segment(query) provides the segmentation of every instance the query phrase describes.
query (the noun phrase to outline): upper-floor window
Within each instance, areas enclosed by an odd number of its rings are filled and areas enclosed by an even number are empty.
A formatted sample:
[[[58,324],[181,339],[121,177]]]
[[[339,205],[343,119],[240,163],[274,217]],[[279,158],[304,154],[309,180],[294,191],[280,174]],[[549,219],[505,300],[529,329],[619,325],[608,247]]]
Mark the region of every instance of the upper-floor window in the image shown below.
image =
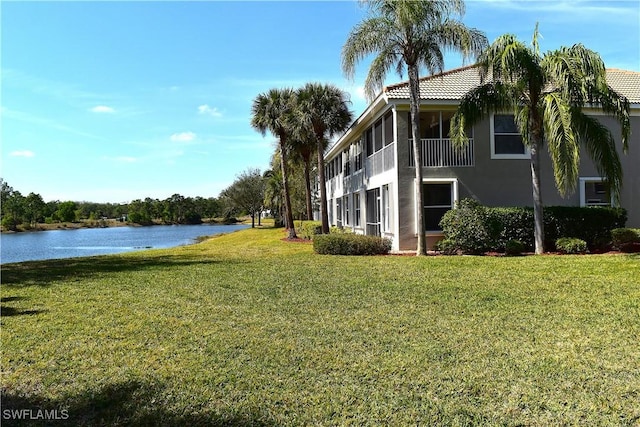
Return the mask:
[[[364,140],[367,156],[370,156],[379,151],[386,146],[394,142],[393,112],[389,111],[369,128],[364,133]]]
[[[519,131],[515,122],[513,115],[503,114],[494,114],[491,120],[491,157],[497,159],[526,159],[530,158],[530,154],[523,142],[522,136]]]

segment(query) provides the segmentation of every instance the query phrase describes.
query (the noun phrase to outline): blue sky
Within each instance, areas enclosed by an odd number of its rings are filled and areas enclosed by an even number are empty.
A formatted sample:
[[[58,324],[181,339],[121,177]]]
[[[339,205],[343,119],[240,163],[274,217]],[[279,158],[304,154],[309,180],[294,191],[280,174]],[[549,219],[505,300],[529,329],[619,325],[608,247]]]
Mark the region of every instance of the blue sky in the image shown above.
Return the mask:
[[[248,167],[267,168],[275,146],[273,136],[263,137],[249,126],[251,103],[255,96],[274,87],[298,87],[309,81],[331,82],[349,92],[356,117],[367,106],[361,91],[368,63],[362,62],[353,81],[348,81],[340,70],[340,51],[350,29],[365,16],[365,10],[355,1],[227,2],[1,2],[1,24],[1,175],[16,191],[40,193],[45,200],[121,202],[148,197],[164,199],[175,193],[190,196],[214,197]],[[600,53],[608,67],[640,71],[640,5],[639,1],[468,0],[464,22],[485,32],[490,41],[507,31],[528,42],[538,21],[543,51],[579,42]],[[459,56],[447,55],[446,69],[462,65]],[[387,85],[406,79],[390,73]]]

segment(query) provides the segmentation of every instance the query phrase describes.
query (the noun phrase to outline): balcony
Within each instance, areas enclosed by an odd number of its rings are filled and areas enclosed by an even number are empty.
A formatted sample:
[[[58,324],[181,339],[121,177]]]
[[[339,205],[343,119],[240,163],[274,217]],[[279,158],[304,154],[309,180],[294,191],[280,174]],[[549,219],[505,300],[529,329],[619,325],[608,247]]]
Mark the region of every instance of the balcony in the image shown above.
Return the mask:
[[[460,150],[456,149],[452,144],[450,139],[421,139],[422,149],[422,167],[472,167],[475,165],[474,160],[474,140],[470,138],[468,144]],[[413,145],[412,140],[409,140],[408,148],[409,150],[409,166],[415,166],[413,151]]]

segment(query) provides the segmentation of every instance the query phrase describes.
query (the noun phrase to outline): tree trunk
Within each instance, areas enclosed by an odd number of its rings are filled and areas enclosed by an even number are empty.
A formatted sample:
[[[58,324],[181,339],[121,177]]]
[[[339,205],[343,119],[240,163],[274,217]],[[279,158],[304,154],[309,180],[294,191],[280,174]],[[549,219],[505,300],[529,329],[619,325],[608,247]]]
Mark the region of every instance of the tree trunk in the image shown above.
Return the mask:
[[[530,148],[531,152],[531,165],[532,187],[533,195],[534,217],[534,229],[535,251],[536,254],[540,254],[544,253],[544,231],[543,210],[543,206],[540,183],[539,156],[539,149],[540,145],[535,136]]]
[[[424,205],[422,163],[422,155],[419,126],[419,110],[420,106],[419,91],[419,84],[418,67],[415,65],[408,65],[408,70],[410,93],[411,126],[412,132],[414,158],[416,178],[416,203],[417,207],[416,214],[416,221],[418,226],[416,255],[426,255],[426,237],[424,215]]]
[[[251,213],[252,226],[250,227],[255,228],[255,213]]]
[[[288,184],[288,173],[286,153],[285,138],[281,135],[280,138],[281,169],[285,202],[285,226],[287,230],[287,239],[293,239],[297,238],[294,225],[291,207],[290,196]]]
[[[304,164],[304,169],[306,196],[306,202],[307,220],[313,220],[313,211],[311,194],[310,165],[310,158],[306,158]]]
[[[320,206],[321,218],[322,230],[322,234],[329,234],[329,226],[327,206],[327,198],[325,177],[324,168],[324,162],[323,145],[321,140],[319,138],[318,143],[317,153],[318,157],[318,173],[320,192],[321,199]]]

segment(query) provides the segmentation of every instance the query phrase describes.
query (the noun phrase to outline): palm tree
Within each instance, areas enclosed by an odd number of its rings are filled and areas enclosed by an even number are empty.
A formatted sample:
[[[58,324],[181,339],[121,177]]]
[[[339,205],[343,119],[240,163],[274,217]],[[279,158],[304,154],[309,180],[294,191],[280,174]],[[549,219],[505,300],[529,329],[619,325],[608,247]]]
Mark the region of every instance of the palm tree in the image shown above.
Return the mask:
[[[294,162],[302,163],[305,182],[305,194],[306,214],[307,220],[313,220],[313,215],[312,194],[311,183],[312,157],[316,151],[315,137],[306,136],[294,137],[291,141],[291,147],[292,149],[290,159]]]
[[[461,52],[465,59],[477,56],[488,43],[484,34],[475,29],[466,27],[462,22],[449,17],[453,14],[461,16],[465,13],[463,0],[375,0],[368,3],[374,14],[357,25],[351,32],[342,50],[342,69],[348,77],[353,78],[356,64],[371,54],[377,54],[371,63],[365,83],[365,92],[369,101],[382,88],[386,74],[393,68],[401,75],[406,65],[409,80],[411,120],[414,158],[416,167],[417,197],[418,206],[424,206],[422,182],[422,156],[419,134],[419,68],[424,68],[431,74],[444,71],[444,58],[443,49],[449,49]],[[417,210],[417,221],[420,225],[418,234],[417,255],[426,255],[426,243],[423,208]]]
[[[252,107],[252,116],[251,125],[264,136],[267,130],[279,138],[279,148],[281,159],[281,170],[285,204],[285,226],[287,230],[287,235],[289,239],[293,239],[297,237],[295,230],[292,213],[288,181],[287,153],[289,148],[288,143],[290,132],[287,127],[288,117],[291,114],[295,93],[292,89],[286,88],[284,89],[271,89],[267,93],[258,95],[254,100]]]
[[[297,91],[297,106],[295,110],[298,120],[309,132],[314,138],[316,146],[318,174],[321,200],[320,205],[322,229],[322,233],[329,233],[327,206],[327,200],[324,169],[324,152],[327,146],[329,139],[346,130],[353,120],[353,115],[347,105],[347,94],[333,84],[308,83]]]
[[[536,26],[531,47],[526,46],[512,35],[502,35],[479,58],[479,68],[483,84],[468,93],[463,99],[451,122],[451,133],[454,143],[460,147],[468,142],[464,127],[474,124],[494,111],[513,111],[514,120],[531,155],[530,163],[532,182],[534,213],[535,253],[544,253],[543,205],[540,186],[539,155],[541,149],[545,143],[552,162],[556,186],[560,194],[564,196],[574,191],[578,179],[579,149],[582,143],[596,165],[600,174],[608,181],[614,200],[618,198],[622,180],[622,170],[612,133],[597,120],[584,114],[582,108],[600,108],[605,113],[616,117],[621,126],[623,148],[626,153],[630,132],[628,100],[607,86],[605,65],[598,54],[579,44],[569,47],[565,47],[539,55],[538,30]]]

